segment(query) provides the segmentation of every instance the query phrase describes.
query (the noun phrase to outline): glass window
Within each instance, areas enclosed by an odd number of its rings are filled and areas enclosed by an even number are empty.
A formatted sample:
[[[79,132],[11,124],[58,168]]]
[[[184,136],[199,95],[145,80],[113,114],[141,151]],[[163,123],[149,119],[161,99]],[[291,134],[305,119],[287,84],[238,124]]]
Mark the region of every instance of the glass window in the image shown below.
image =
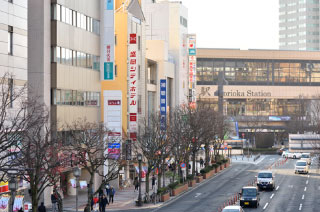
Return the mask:
[[[57,21],[61,21],[61,5],[57,4],[56,7],[56,19]]]
[[[86,16],[82,14],[81,15],[81,20],[82,24],[81,22],[81,28],[85,30],[86,30]]]
[[[85,53],[81,53],[81,59],[82,63],[81,61],[81,67],[87,68],[86,67],[86,54]]]
[[[77,58],[76,51],[72,51],[72,65],[75,66],[77,65]]]
[[[61,48],[61,62],[62,64],[66,64],[66,49],[65,48]]]
[[[70,9],[68,8],[64,9],[66,10],[66,23],[69,24],[71,23],[70,14]]]
[[[77,26],[77,12],[76,11],[72,11],[72,24],[73,26]]]
[[[93,31],[92,29],[93,33],[94,33],[99,35],[100,33],[100,25],[99,21],[98,21],[94,19],[93,20]]]
[[[81,66],[81,53],[77,51],[77,66]]]
[[[93,55],[92,59],[93,61],[93,69],[99,71],[100,71],[100,57],[98,56]]]
[[[89,54],[87,54],[87,68],[88,68],[92,69],[93,65],[92,67],[92,56]]]
[[[77,17],[76,15],[77,19],[77,27],[79,27],[80,29],[81,25],[81,15],[78,11],[77,13]]]
[[[61,21],[65,23],[66,21],[66,8],[63,6],[61,6]]]
[[[59,47],[55,47],[56,51],[56,61],[57,63],[61,63],[61,48]]]
[[[60,105],[61,103],[61,90],[55,89],[55,93],[54,104],[56,105]]]

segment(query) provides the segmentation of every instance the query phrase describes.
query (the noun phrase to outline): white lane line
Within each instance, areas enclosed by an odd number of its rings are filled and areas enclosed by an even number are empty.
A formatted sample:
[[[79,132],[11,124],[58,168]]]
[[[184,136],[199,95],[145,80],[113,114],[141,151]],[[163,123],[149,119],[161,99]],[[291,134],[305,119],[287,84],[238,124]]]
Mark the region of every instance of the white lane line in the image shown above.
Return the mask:
[[[202,193],[196,193],[196,194],[195,198],[199,197]]]
[[[304,190],[305,192],[307,189],[307,187],[305,187]]]
[[[279,186],[277,186],[276,190],[280,189],[279,188]],[[319,190],[320,190],[320,189],[319,188]]]
[[[270,199],[272,199],[274,195],[274,192],[270,197]]]
[[[302,200],[304,200],[305,196],[304,194],[302,197]]]
[[[310,176],[311,175],[306,176],[309,178]]]
[[[307,180],[306,183],[307,184],[310,182]]]
[[[269,203],[266,203],[264,207],[263,208],[264,211],[267,207]]]
[[[299,208],[300,212],[302,208],[302,204],[300,204]]]

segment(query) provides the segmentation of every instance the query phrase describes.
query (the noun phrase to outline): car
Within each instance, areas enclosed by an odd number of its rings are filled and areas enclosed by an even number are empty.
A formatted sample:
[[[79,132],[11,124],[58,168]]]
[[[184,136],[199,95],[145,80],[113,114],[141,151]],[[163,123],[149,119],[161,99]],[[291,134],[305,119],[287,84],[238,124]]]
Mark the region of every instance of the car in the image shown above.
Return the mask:
[[[257,186],[259,189],[260,190],[265,189],[269,189],[273,190],[275,189],[275,185],[274,176],[272,172],[273,171],[260,171],[257,176]]]
[[[307,162],[309,166],[311,163],[311,158],[310,153],[302,153],[301,160],[303,160]]]
[[[231,206],[227,206],[221,211],[224,212],[244,212],[244,211],[241,206],[238,206],[235,205]]]
[[[306,161],[302,160],[298,160],[295,165],[295,174],[299,173],[303,173],[308,174],[309,170],[309,167]]]
[[[296,152],[289,152],[287,157],[289,158],[296,159],[300,159],[302,155],[303,154]]]
[[[258,188],[254,186],[245,186],[247,187],[243,187],[240,193],[241,197],[240,198],[240,206],[243,207],[253,207],[257,208],[258,207],[260,203],[260,199],[259,195]]]
[[[287,158],[289,153],[289,151],[283,151],[282,156],[283,157]]]
[[[288,148],[281,148],[277,151],[279,155],[283,155],[281,154],[285,151],[288,151]]]

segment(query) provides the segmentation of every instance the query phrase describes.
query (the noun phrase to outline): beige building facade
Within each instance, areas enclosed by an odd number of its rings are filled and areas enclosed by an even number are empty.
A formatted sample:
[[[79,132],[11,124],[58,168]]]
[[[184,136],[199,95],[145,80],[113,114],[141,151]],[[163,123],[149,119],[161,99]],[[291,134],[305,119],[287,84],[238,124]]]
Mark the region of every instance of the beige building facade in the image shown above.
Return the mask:
[[[218,93],[223,92],[223,113],[236,123],[237,136],[253,140],[252,135],[258,132],[265,134],[270,146],[276,143],[282,143],[281,139],[277,138],[277,133],[284,133],[291,130],[290,126],[293,120],[298,118],[307,124],[312,118],[311,104],[318,100],[320,95],[320,53],[315,52],[265,50],[214,49],[213,49],[197,49],[197,105],[218,108]],[[222,72],[223,78],[223,90],[218,91],[218,86],[220,79],[218,75]]]

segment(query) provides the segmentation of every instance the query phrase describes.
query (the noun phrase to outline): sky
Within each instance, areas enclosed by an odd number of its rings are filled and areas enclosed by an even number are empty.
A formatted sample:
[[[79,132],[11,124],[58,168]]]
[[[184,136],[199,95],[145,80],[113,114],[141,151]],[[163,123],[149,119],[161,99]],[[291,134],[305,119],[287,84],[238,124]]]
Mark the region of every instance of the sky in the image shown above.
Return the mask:
[[[197,34],[197,47],[204,48],[220,48],[255,49],[278,49],[278,32],[279,0],[181,0],[188,9],[188,32]]]

